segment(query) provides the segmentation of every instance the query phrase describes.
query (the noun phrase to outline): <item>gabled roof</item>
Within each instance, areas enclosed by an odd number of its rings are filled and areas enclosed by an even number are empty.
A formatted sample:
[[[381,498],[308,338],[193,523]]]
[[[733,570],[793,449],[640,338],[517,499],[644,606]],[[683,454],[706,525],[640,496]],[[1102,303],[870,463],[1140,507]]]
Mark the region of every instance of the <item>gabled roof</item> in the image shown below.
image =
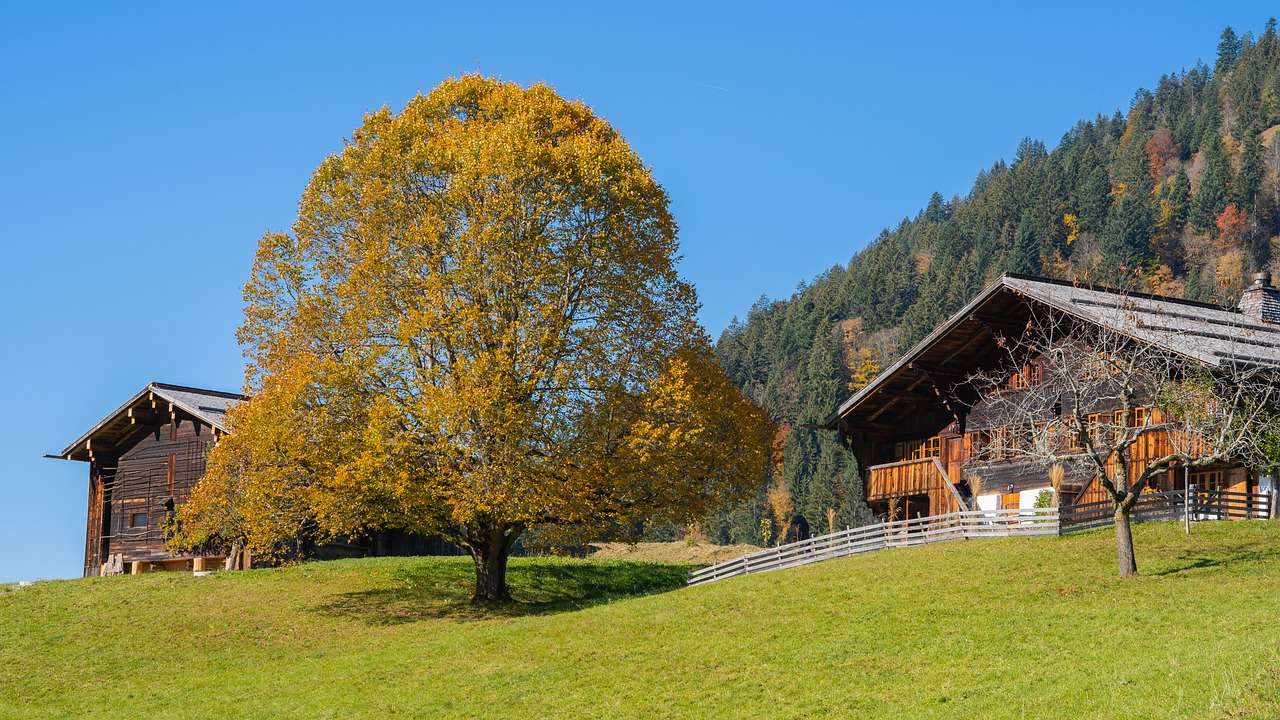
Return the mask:
[[[153,410],[167,421],[171,411],[176,414],[180,413],[218,431],[227,432],[226,413],[233,404],[249,399],[242,394],[152,382],[62,450],[57,456],[66,459],[89,460],[92,441],[97,440],[112,445],[133,430],[136,418],[146,415],[146,419],[156,419],[150,415]]]
[[[1007,273],[989,286],[868,384],[841,404],[822,426],[834,430],[840,418],[869,401],[893,382],[902,383],[902,376],[927,360],[951,359],[966,351],[966,344],[974,344],[977,334],[961,338],[964,326],[975,318],[984,323],[998,323],[997,316],[1008,313],[1014,298],[1021,304],[1031,301],[1166,349],[1210,367],[1240,362],[1280,366],[1280,326],[1263,323],[1232,309],[1210,304],[1141,293],[1125,292],[1103,287],[1086,287],[1064,281]],[[938,350],[944,343],[951,343],[942,354]],[[984,311],[988,314],[984,321],[979,314]]]

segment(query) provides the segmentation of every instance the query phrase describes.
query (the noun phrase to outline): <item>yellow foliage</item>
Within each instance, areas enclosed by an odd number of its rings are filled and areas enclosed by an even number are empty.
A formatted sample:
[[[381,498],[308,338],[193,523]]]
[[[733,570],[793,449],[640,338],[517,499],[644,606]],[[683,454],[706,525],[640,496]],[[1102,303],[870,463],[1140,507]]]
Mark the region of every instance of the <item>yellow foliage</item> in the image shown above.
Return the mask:
[[[855,360],[850,369],[850,379],[848,385],[849,391],[855,392],[867,386],[881,371],[880,365],[876,362],[870,349],[866,348],[860,348],[855,355]]]
[[[1175,297],[1180,297],[1184,290],[1184,283],[1175,277],[1170,267],[1166,264],[1161,264],[1148,279],[1150,290],[1153,294]]]
[[[1063,217],[1063,223],[1067,230],[1066,243],[1069,247],[1079,238],[1080,232],[1079,221],[1078,216],[1072,213],[1065,213]]]
[[[1244,286],[1244,259],[1243,252],[1239,249],[1233,249],[1224,253],[1218,258],[1215,269],[1215,279],[1219,288],[1218,296],[1222,298],[1229,298],[1238,297]]]
[[[467,75],[412,99],[398,116],[385,109],[369,114],[342,151],[325,159],[306,188],[292,232],[264,235],[245,291],[246,315],[239,334],[252,362],[246,381],[255,398],[232,412],[234,432],[211,453],[208,475],[182,513],[184,543],[243,537],[258,554],[270,554],[304,530],[320,539],[386,528],[440,534],[470,549],[477,562],[478,592],[490,558],[502,564],[514,538],[533,526],[580,538],[632,529],[640,519],[694,522],[715,505],[743,495],[764,476],[771,430],[765,415],[739,392],[712,359],[708,337],[696,322],[697,295],[675,272],[678,247],[666,193],[618,133],[581,102],[565,101],[546,85],[524,86]]]
[[[792,496],[784,478],[779,473],[774,479],[767,491],[767,502],[775,525],[778,529],[779,536],[785,532],[793,516],[794,508]]]

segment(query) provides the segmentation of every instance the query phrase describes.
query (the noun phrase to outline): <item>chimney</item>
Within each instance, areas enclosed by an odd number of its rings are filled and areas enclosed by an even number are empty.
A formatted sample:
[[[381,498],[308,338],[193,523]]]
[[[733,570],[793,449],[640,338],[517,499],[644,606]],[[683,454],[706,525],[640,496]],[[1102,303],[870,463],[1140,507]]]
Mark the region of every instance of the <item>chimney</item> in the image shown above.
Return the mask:
[[[1272,286],[1270,273],[1265,272],[1254,273],[1252,284],[1244,291],[1238,304],[1239,310],[1248,317],[1268,323],[1280,323],[1280,290]]]

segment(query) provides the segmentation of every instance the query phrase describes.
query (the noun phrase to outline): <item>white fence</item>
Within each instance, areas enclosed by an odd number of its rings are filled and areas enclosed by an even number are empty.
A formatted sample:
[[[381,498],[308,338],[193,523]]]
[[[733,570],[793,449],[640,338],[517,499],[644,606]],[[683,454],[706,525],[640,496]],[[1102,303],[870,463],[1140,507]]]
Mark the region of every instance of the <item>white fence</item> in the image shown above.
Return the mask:
[[[1059,535],[1059,516],[1057,508],[962,511],[907,520],[880,523],[813,537],[809,539],[763,550],[692,572],[687,583],[693,585],[746,574],[778,570],[893,547],[904,547],[948,540],[967,538],[1049,535]]]

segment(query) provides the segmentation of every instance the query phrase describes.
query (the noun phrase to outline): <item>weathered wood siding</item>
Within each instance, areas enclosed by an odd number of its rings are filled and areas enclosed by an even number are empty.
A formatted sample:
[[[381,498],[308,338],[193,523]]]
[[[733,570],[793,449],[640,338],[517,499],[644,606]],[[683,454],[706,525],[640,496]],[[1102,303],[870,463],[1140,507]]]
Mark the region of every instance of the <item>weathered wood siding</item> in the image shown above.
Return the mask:
[[[97,567],[111,556],[121,554],[124,562],[143,561],[157,562],[178,559],[165,548],[165,529],[171,515],[188,497],[192,488],[204,474],[207,454],[213,443],[213,433],[209,427],[187,419],[144,428],[114,460],[103,460],[91,482],[88,543],[86,555],[86,574],[96,574]],[[94,527],[101,528],[95,536]]]

